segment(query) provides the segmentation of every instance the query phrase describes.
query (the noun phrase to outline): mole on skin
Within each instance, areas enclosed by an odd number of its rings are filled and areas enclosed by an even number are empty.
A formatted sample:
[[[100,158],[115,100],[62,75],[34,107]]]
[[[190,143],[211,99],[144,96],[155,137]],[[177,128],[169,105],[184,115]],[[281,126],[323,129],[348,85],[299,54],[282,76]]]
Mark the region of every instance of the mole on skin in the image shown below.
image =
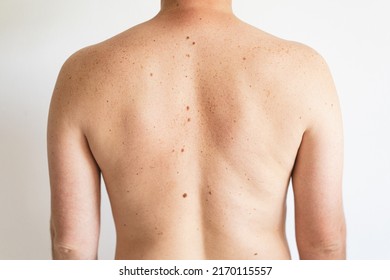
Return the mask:
[[[185,198],[187,197],[187,193],[185,193],[182,195],[184,199]]]

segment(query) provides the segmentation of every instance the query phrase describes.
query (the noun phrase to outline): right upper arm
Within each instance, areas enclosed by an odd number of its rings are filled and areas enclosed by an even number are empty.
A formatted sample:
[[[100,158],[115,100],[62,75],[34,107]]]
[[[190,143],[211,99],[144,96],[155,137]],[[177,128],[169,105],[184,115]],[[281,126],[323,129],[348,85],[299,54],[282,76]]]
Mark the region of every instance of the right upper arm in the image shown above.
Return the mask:
[[[300,259],[345,259],[345,225],[342,200],[343,141],[343,132],[340,108],[337,95],[332,78],[328,69],[321,57],[315,55],[306,76],[302,89],[308,97],[309,110],[311,111],[310,120],[302,139],[292,174],[293,192],[294,190],[296,236]]]

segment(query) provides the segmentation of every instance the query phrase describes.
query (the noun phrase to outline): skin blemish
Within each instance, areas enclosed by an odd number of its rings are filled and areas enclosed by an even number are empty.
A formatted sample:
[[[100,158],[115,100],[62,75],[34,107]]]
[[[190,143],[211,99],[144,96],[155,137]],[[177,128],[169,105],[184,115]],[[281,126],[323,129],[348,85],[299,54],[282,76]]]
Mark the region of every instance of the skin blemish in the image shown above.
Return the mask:
[[[191,54],[186,54],[186,58],[187,56],[189,59],[190,55]]]
[[[188,36],[185,38],[188,40],[191,38]]]
[[[190,122],[191,120],[191,118],[189,118],[188,117],[187,122]]]
[[[174,150],[173,148],[172,153],[175,152],[175,148]]]
[[[153,73],[150,73],[150,76],[153,77]]]
[[[246,57],[243,57],[244,62],[246,59]]]
[[[72,76],[68,76],[70,77],[67,79],[71,80],[72,78]]]
[[[193,43],[192,41],[192,45],[195,45],[196,44],[195,40]]]
[[[109,103],[109,100],[106,100],[107,103]]]
[[[211,191],[207,192],[210,194],[208,195],[212,195],[212,192]]]
[[[124,224],[122,225],[125,227],[128,225]]]
[[[259,253],[254,253],[255,256],[259,255],[257,254]]]
[[[184,198],[188,197],[187,196],[187,193],[185,193],[181,196]]]
[[[188,106],[187,105],[186,110],[189,111],[190,107]]]
[[[181,150],[182,154],[184,152],[184,148],[182,148]]]

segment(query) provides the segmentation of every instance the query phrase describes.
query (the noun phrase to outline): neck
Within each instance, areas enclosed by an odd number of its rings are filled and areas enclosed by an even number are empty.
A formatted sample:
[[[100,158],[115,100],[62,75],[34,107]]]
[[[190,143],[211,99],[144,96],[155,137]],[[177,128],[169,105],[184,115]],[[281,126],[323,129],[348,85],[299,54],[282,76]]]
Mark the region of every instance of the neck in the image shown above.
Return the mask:
[[[196,10],[209,10],[223,12],[232,14],[232,0],[161,0],[161,9],[160,14],[169,11],[175,11]]]

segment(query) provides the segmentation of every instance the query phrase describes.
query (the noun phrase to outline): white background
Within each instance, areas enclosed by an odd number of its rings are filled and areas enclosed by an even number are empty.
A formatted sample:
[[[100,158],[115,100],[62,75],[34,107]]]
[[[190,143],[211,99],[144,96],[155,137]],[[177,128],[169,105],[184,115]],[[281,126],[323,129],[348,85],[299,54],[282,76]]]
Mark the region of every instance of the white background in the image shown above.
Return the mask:
[[[0,0],[0,259],[50,259],[49,217],[50,202],[46,152],[46,128],[48,108],[57,75],[63,62],[74,52],[83,47],[106,39],[154,16],[159,11],[159,0],[73,0],[61,1],[39,0]],[[268,1],[246,0],[233,0],[236,15],[255,26],[283,38],[302,42],[314,48],[324,56],[332,71],[339,93],[344,118],[345,140],[344,200],[348,230],[348,259],[390,259],[390,96],[390,22],[388,0],[361,1],[337,0],[318,1],[306,0],[278,0]],[[115,236],[111,214],[106,195],[103,195],[102,229],[99,255],[101,259],[112,259],[114,255]],[[287,233],[293,257],[298,258],[294,238],[293,203],[291,192],[288,201]]]

